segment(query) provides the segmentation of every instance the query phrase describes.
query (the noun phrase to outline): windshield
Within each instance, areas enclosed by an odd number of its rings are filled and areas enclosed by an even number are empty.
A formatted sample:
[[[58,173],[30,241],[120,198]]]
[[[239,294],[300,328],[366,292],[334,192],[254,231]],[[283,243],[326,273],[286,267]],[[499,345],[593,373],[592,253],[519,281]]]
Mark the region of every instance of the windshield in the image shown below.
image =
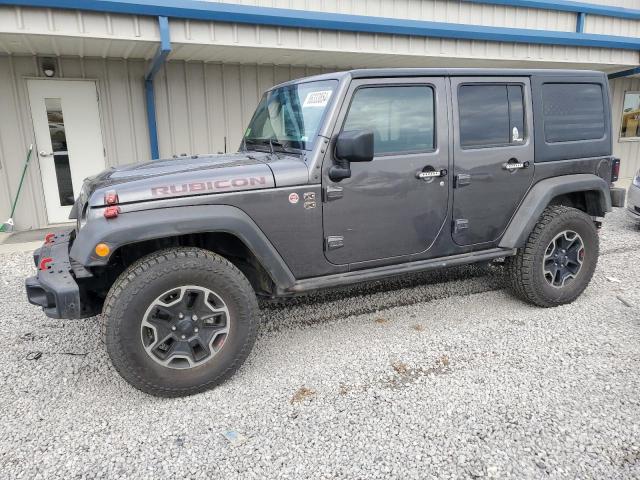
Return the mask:
[[[245,133],[244,143],[247,148],[256,145],[261,145],[308,150],[312,149],[320,126],[327,108],[338,82],[333,80],[302,83],[286,86],[269,91],[264,94]]]

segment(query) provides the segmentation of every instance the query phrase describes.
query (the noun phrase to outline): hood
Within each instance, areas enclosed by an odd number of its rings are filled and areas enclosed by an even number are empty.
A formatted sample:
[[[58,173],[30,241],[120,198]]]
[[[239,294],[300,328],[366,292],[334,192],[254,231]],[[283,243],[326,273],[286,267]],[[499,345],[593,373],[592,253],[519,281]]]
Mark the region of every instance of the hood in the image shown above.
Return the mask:
[[[272,170],[267,164],[273,161],[270,154],[252,151],[232,154],[204,155],[166,159],[112,167],[85,181],[81,195],[81,203],[91,198],[91,206],[104,206],[104,193],[112,191],[117,192],[119,204],[166,198],[194,195],[269,188],[276,186]]]

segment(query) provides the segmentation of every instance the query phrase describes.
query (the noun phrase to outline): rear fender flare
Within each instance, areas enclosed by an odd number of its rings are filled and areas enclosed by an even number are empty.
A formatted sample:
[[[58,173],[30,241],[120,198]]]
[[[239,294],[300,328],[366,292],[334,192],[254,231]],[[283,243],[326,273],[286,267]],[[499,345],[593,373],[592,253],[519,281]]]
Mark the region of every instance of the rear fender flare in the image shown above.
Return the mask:
[[[528,192],[512,219],[500,242],[498,247],[509,248],[519,248],[524,246],[527,238],[533,229],[544,209],[548,206],[552,199],[560,195],[577,192],[598,191],[600,206],[603,212],[611,212],[611,202],[609,186],[605,180],[593,174],[574,174],[545,179],[535,184]]]

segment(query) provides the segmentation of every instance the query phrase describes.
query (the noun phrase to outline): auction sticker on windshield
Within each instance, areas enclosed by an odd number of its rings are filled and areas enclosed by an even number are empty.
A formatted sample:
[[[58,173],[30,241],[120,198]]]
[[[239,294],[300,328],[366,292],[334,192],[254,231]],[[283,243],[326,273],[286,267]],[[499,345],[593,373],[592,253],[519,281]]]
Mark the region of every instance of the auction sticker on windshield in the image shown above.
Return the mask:
[[[325,90],[321,91],[317,91],[309,92],[306,97],[302,108],[309,107],[322,107],[326,106],[331,96],[332,92],[331,90]]]

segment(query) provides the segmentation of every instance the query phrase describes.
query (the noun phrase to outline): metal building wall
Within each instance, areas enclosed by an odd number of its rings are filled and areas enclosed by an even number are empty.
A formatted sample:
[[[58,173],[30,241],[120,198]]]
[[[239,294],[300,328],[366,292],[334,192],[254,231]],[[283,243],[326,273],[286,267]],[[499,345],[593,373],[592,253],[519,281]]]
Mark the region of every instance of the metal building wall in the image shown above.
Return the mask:
[[[249,65],[175,61],[169,61],[157,76],[155,85],[159,144],[161,156],[214,152],[235,151],[239,145],[244,131],[263,92],[271,86],[288,80],[336,70],[330,67],[320,68],[297,66]]]
[[[90,79],[97,80],[101,118],[107,165],[142,160],[150,157],[142,78],[147,64],[142,61],[100,59],[58,58],[57,73],[58,78]],[[7,215],[17,188],[23,162],[29,144],[34,142],[26,83],[26,78],[38,78],[42,76],[38,58],[34,56],[26,57],[0,56],[0,146],[0,215]],[[47,224],[38,157],[34,152],[15,215],[17,229],[37,228]]]
[[[156,96],[160,151],[161,156],[212,152],[235,151],[240,143],[241,136],[263,91],[272,85],[292,79],[336,70],[330,67],[324,68],[281,66],[269,66],[173,61],[166,64],[156,78]],[[57,78],[81,78],[97,80],[100,110],[107,166],[148,160],[150,155],[143,86],[143,78],[146,65],[145,61],[68,58],[58,58]],[[38,56],[0,56],[0,171],[0,215],[7,215],[17,187],[23,161],[29,144],[34,142],[26,83],[26,78],[41,78]],[[15,216],[17,229],[39,228],[47,224],[38,157],[34,153]]]

